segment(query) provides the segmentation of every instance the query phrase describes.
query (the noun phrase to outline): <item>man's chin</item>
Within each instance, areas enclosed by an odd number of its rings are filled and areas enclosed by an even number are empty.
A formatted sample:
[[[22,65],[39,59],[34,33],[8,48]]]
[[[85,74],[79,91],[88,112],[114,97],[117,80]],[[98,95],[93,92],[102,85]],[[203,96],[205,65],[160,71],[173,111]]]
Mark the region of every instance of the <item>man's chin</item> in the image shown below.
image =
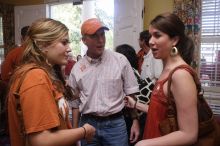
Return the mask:
[[[97,50],[97,54],[102,55],[103,51],[104,53],[104,48],[100,48],[98,49]]]

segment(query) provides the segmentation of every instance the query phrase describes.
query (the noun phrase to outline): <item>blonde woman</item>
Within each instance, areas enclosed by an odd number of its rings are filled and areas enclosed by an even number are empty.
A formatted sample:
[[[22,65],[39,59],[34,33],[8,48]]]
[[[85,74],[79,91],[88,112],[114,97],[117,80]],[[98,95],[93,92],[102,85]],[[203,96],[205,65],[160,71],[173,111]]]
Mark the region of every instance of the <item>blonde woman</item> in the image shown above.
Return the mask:
[[[70,89],[65,86],[65,82],[61,72],[61,66],[67,64],[68,53],[70,50],[69,45],[68,28],[60,22],[52,19],[38,19],[30,26],[27,37],[24,44],[25,49],[21,63],[22,63],[20,67],[16,69],[10,82],[10,89],[8,95],[8,109],[9,129],[11,144],[13,146],[22,146],[26,145],[37,146],[66,146],[72,145],[79,140],[84,138],[89,141],[93,136],[96,129],[88,124],[83,125],[83,127],[72,129],[68,119],[68,106],[65,98],[73,98]]]

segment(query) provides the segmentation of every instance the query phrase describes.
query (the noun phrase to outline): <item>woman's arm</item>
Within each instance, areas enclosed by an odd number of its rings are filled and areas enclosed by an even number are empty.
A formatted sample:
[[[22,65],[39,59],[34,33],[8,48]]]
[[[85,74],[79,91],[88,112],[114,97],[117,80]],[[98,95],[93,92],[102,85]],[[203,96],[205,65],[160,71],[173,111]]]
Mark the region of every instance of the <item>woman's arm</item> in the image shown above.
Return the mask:
[[[136,100],[133,98],[129,96],[126,96],[124,100],[125,102],[125,106],[130,108],[134,108],[144,112],[147,112],[148,110],[148,105],[146,104],[141,103],[137,101],[137,98]]]
[[[78,128],[79,119],[80,117],[80,113],[78,108],[72,108],[72,119],[73,123],[71,124],[73,124],[73,128]]]
[[[196,142],[198,133],[198,123],[197,102],[197,90],[193,78],[190,74],[190,73],[184,70],[177,70],[173,75],[172,77],[171,90],[173,94],[175,100],[177,112],[177,116],[179,128],[179,130],[164,136],[152,139],[147,140],[143,140],[137,143],[136,146],[155,146],[162,145],[167,146],[186,145],[190,145]],[[165,95],[167,92],[167,86],[164,86]]]
[[[140,128],[138,119],[133,119],[132,128],[131,126],[131,130],[130,134],[131,132],[129,139],[131,143],[133,143],[137,141],[140,135]]]
[[[91,140],[95,133],[95,128],[88,124],[83,125],[85,126],[79,128],[73,129],[69,129],[53,131],[47,130],[44,131],[31,134],[28,135],[28,139],[29,143],[33,146],[69,146],[74,144],[75,143],[79,140],[85,138],[88,142],[91,141]]]

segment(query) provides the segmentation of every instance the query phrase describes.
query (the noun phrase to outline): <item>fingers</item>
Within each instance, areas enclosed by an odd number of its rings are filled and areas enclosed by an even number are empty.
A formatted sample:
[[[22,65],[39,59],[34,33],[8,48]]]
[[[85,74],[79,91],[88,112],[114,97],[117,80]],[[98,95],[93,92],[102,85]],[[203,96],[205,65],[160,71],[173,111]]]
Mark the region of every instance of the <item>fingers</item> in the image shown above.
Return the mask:
[[[139,137],[139,133],[133,133],[130,137],[130,142],[133,143],[137,141]],[[132,137],[131,138],[131,136],[132,136]]]
[[[84,124],[83,127],[84,127],[86,131],[85,135],[85,139],[88,143],[91,142],[95,134],[95,130],[96,131],[94,127],[88,124]]]
[[[66,118],[68,115],[68,104],[64,98],[63,96],[62,99],[61,97],[58,101],[58,104],[60,112],[64,119],[66,119]]]
[[[125,96],[124,101],[125,106],[128,106],[128,98],[126,97]]]
[[[129,139],[131,143],[133,143],[137,141],[139,137],[139,132],[137,131],[131,131],[130,138]]]
[[[140,131],[139,123],[138,120],[134,119],[136,120],[133,120],[133,123],[131,128],[131,132],[129,133],[131,133],[130,138],[130,142],[133,143],[137,141],[139,137]]]
[[[128,96],[125,96],[124,101],[126,107],[133,108],[135,103],[135,101],[132,97]]]
[[[134,141],[134,137],[135,137],[133,132],[132,134],[131,132],[130,137],[129,139],[132,144]]]

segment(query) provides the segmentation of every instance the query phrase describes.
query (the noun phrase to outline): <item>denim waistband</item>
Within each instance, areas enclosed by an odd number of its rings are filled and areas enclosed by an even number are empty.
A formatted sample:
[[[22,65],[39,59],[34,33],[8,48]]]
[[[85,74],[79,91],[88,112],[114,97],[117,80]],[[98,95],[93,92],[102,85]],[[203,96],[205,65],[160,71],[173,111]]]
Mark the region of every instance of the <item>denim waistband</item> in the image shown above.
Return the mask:
[[[123,115],[122,111],[106,116],[99,116],[92,114],[82,114],[82,117],[87,118],[92,118],[98,120],[109,120],[120,117]]]

